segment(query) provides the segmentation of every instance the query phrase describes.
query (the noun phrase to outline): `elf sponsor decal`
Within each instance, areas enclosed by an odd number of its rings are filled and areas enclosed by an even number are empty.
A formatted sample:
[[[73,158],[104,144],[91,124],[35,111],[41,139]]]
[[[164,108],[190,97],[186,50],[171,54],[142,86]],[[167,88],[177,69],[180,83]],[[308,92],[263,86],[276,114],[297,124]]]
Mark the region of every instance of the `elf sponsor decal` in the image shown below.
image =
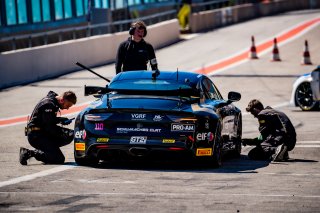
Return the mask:
[[[194,132],[195,130],[195,125],[193,124],[178,124],[174,123],[172,124],[171,125],[171,131],[189,132]]]
[[[157,133],[161,133],[161,130],[163,129],[153,128],[124,128],[118,127],[116,131],[118,132],[116,133],[122,133],[137,132],[144,132]]]
[[[75,138],[78,139],[83,139],[83,141],[86,137],[86,131],[84,130],[79,130],[81,131],[76,131],[75,134]]]
[[[209,132],[207,133],[198,133],[196,136],[197,141],[202,141],[206,140],[211,141],[215,138],[214,137],[213,133]]]
[[[97,138],[97,142],[99,142],[103,143],[104,142],[105,143],[109,141],[109,138]]]
[[[78,151],[85,151],[85,143],[75,143],[75,150]]]
[[[175,143],[175,139],[164,139],[163,138],[162,143]]]
[[[198,148],[196,151],[196,156],[211,156],[212,154],[212,148]]]
[[[147,136],[132,136],[130,139],[130,144],[146,144],[147,140]]]
[[[146,116],[147,118],[146,114],[131,114],[131,119],[134,120],[146,120]]]

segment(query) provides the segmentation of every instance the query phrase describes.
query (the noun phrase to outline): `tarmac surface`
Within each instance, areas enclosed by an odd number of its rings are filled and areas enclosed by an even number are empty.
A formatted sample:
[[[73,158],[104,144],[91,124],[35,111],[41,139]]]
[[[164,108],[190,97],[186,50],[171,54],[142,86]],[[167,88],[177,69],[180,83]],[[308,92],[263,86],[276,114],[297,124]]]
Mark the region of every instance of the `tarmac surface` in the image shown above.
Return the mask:
[[[20,122],[0,126],[1,143],[0,150],[0,212],[23,212],[27,211],[46,212],[203,212],[320,212],[320,162],[319,111],[305,112],[296,107],[289,106],[293,82],[299,75],[312,71],[320,62],[320,26],[319,22],[278,43],[281,62],[270,62],[272,47],[258,53],[259,60],[242,60],[228,64],[213,71],[208,68],[241,54],[251,47],[251,35],[255,36],[257,46],[284,34],[306,22],[320,17],[320,10],[294,12],[261,18],[199,34],[185,35],[180,42],[156,51],[160,70],[187,70],[207,73],[211,77],[225,98],[230,90],[242,93],[242,99],[235,103],[243,112],[243,138],[255,137],[259,134],[257,120],[244,111],[250,100],[254,98],[260,99],[264,105],[269,105],[286,113],[296,127],[297,135],[297,144],[294,150],[289,153],[291,159],[287,162],[272,163],[264,161],[252,161],[247,158],[247,154],[251,147],[243,147],[241,158],[225,158],[222,168],[215,169],[197,164],[164,162],[128,164],[113,164],[103,163],[94,168],[77,166],[73,158],[73,144],[62,148],[67,162],[63,165],[44,165],[31,158],[27,166],[21,166],[18,161],[19,146],[31,148],[23,134],[25,124]],[[79,106],[87,103],[94,99],[83,95],[83,85],[104,85],[108,83],[86,71],[80,71],[57,78],[0,91],[0,121],[23,117],[31,113],[36,103],[50,90],[60,92],[71,89],[77,93]],[[313,66],[301,65],[303,46],[307,38]],[[110,79],[115,75],[114,64],[91,69]],[[76,111],[68,117],[75,117]]]

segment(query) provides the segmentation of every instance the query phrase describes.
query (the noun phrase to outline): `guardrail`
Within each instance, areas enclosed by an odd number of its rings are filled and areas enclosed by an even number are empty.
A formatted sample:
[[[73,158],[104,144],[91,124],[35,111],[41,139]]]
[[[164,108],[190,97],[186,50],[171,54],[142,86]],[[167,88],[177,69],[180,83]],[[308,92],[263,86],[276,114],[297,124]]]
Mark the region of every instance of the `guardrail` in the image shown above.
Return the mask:
[[[10,51],[13,50],[27,48],[61,42],[69,40],[73,40],[97,35],[107,34],[125,31],[129,29],[130,24],[137,19],[128,19],[126,20],[116,21],[112,22],[97,24],[89,24],[85,26],[67,28],[38,33],[20,35],[2,38],[0,38],[0,52]],[[176,10],[171,10],[162,12],[147,16],[142,17],[138,20],[143,20],[147,25],[151,25],[168,20],[174,19],[176,16]]]

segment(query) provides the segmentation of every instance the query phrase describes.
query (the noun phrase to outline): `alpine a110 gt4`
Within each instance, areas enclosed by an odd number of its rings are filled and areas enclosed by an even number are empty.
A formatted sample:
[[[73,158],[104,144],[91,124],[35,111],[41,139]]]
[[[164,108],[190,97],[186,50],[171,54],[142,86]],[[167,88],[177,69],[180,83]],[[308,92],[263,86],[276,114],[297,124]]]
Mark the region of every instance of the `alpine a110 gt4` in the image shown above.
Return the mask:
[[[80,165],[91,165],[96,164],[101,160],[126,160],[145,159],[169,156],[184,156],[204,160],[217,167],[221,165],[222,152],[230,151],[239,156],[241,151],[242,122],[240,110],[231,103],[240,100],[241,96],[238,92],[229,92],[228,100],[224,100],[214,83],[205,75],[190,72],[174,71],[163,71],[159,72],[147,71],[131,71],[129,72],[122,72],[115,76],[106,87],[85,86],[85,95],[94,95],[97,99],[78,114],[75,123],[74,154],[76,163]]]

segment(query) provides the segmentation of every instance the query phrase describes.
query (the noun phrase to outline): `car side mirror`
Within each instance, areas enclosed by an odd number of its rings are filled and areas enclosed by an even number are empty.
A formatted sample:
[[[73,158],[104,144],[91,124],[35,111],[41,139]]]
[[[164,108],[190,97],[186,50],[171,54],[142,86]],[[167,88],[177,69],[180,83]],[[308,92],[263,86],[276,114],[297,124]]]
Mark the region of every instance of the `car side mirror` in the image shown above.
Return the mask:
[[[228,93],[228,101],[235,102],[235,101],[239,101],[241,98],[241,94],[237,92],[232,91]]]

